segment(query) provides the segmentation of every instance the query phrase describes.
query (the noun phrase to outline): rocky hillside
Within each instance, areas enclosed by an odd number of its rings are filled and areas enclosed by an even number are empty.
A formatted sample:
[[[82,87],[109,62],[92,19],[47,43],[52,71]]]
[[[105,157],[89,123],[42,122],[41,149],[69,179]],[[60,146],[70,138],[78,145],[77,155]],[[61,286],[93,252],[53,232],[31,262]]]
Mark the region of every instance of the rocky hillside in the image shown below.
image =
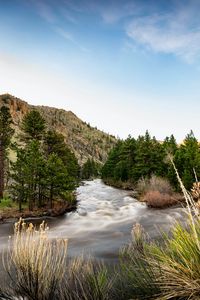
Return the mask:
[[[77,117],[73,112],[60,109],[53,108],[45,106],[33,106],[22,100],[8,94],[3,94],[5,95],[0,95],[0,106],[5,105],[10,108],[10,112],[12,116],[16,133],[16,139],[20,129],[20,124],[23,117],[27,112],[33,109],[37,109],[42,115],[45,119],[48,125],[48,128],[54,129],[58,132],[63,134],[66,142],[71,150],[74,152],[77,157],[80,164],[83,164],[88,158],[92,158],[98,162],[105,162],[109,151],[114,146],[116,142],[116,138],[101,131],[96,128],[91,127],[91,126]]]

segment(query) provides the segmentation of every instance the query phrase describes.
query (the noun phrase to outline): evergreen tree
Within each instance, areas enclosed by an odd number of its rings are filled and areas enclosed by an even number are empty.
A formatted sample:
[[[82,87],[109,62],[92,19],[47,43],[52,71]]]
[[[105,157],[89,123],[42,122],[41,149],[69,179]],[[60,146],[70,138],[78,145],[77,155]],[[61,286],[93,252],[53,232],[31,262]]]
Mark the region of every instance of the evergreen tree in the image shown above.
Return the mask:
[[[132,168],[132,177],[134,181],[138,180],[142,177],[148,177],[152,175],[153,174],[160,176],[162,176],[164,171],[164,159],[165,155],[161,144],[155,138],[154,136],[152,139],[148,131],[147,130],[144,136],[139,136],[137,140],[137,143],[135,157],[135,163]]]
[[[12,122],[12,119],[8,108],[4,106],[3,105],[0,109],[0,201],[3,197],[4,190],[5,174],[5,166],[7,158],[7,151],[10,145],[12,136],[13,136],[14,132],[14,131],[11,126]]]
[[[85,164],[84,164],[82,168],[82,173],[81,171],[82,175],[82,179],[89,179],[97,177],[99,175],[98,168],[97,164],[95,163],[93,159],[88,159]]]
[[[46,166],[46,174],[45,183],[48,191],[49,197],[49,202],[51,209],[53,206],[53,200],[55,196],[61,195],[61,193],[67,190],[73,190],[74,187],[73,182],[70,178],[61,158],[59,158],[57,154],[53,153],[49,155]]]
[[[71,192],[75,187],[77,183],[78,163],[74,155],[66,145],[63,136],[53,131],[48,131],[45,135],[45,122],[37,111],[32,111],[24,117],[22,127],[24,135],[23,135],[25,143],[20,148],[16,146],[17,160],[13,162],[11,171],[13,180],[12,187],[12,193],[19,204],[19,210],[22,210],[22,202],[28,202],[29,210],[32,210],[36,207],[40,208],[47,205],[52,208],[53,206],[53,201],[59,197],[63,197],[64,193],[67,191]]]
[[[37,110],[31,110],[30,112],[25,115],[22,121],[22,125],[21,128],[23,132],[22,140],[23,139],[27,141],[28,140],[33,140],[33,139],[37,140],[41,140],[45,132],[45,120]]]
[[[17,156],[17,160],[11,163],[11,174],[13,181],[11,188],[11,192],[15,200],[18,202],[20,212],[22,207],[22,203],[28,202],[29,210],[33,210],[35,206],[39,208],[42,207],[45,193],[45,167],[46,167],[45,163],[45,159],[40,150],[39,145],[37,141],[33,141],[24,149],[16,147]]]
[[[196,173],[198,178],[200,178],[200,151],[198,142],[194,135],[192,131],[186,136],[186,137],[183,144],[182,143],[175,155],[175,163],[178,169],[180,175],[183,181],[183,182],[187,189],[190,189],[192,185],[195,180],[194,169]]]
[[[13,183],[12,184],[10,188],[11,193],[13,198],[13,200],[17,201],[19,206],[19,211],[21,212],[23,203],[27,202],[28,196],[28,189],[26,183],[27,174],[26,169],[26,159],[27,161],[26,155],[26,151],[15,146],[15,150],[17,154],[17,159],[15,162],[11,162],[11,169],[12,173],[11,174]]]
[[[174,135],[169,136],[171,137],[166,137],[163,143],[163,149],[167,157],[169,154],[172,155],[174,158],[178,149],[177,143],[175,138]],[[172,185],[173,186],[177,189],[179,185],[178,184],[177,177],[176,175],[173,167],[172,164],[167,161],[165,163],[165,171],[163,175],[164,176],[167,178]]]
[[[104,179],[110,179],[114,178],[114,172],[116,165],[119,161],[119,157],[121,148],[123,144],[122,140],[121,142],[120,140],[110,152],[107,160],[103,166],[101,171],[103,180]]]
[[[47,158],[50,154],[54,153],[58,155],[62,160],[67,169],[69,175],[75,178],[76,182],[79,175],[79,165],[77,159],[74,154],[67,146],[64,140],[64,139],[63,135],[53,130],[49,130],[46,134],[44,140],[44,149],[47,156]]]

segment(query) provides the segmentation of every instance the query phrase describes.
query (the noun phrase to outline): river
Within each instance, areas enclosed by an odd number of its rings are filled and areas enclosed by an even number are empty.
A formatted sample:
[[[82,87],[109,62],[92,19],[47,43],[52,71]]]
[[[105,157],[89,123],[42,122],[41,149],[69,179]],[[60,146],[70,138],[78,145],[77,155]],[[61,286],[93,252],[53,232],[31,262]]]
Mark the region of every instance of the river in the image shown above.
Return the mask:
[[[87,181],[77,189],[77,194],[78,206],[77,211],[72,212],[58,218],[50,218],[46,219],[50,228],[49,235],[53,238],[57,237],[69,239],[69,256],[75,256],[83,253],[92,255],[96,258],[111,262],[116,260],[119,249],[131,240],[131,229],[135,223],[140,223],[144,228],[151,238],[159,238],[161,230],[169,231],[171,226],[178,220],[182,219],[184,214],[183,208],[179,207],[160,210],[147,208],[145,204],[139,202],[130,195],[131,192],[118,189],[106,185],[99,179],[92,181]],[[7,245],[8,238],[13,232],[13,223],[0,224],[0,250]],[[34,220],[34,222],[41,222],[41,218],[38,220]]]

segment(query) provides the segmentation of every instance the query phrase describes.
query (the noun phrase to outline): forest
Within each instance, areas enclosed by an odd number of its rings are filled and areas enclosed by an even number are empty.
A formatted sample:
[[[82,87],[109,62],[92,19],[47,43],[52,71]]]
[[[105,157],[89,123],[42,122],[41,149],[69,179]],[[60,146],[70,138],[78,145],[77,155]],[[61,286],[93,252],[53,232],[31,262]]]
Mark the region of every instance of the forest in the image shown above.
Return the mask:
[[[35,208],[49,207],[51,210],[54,202],[58,200],[69,201],[73,200],[73,192],[78,183],[80,167],[75,156],[67,146],[62,135],[52,130],[48,130],[45,121],[37,110],[33,110],[27,113],[22,120],[20,133],[16,141],[13,140],[14,132],[12,128],[12,120],[8,107],[2,106],[0,112],[0,164],[1,168],[0,177],[0,199],[8,195],[18,204],[19,212],[25,204],[31,212]],[[16,157],[10,160],[10,153]]]
[[[115,147],[111,151],[107,160],[102,169],[102,177],[104,181],[113,185],[121,186],[125,183],[129,183],[131,188],[133,188],[141,178],[149,178],[153,175],[167,179],[173,187],[178,191],[179,187],[176,175],[172,165],[168,159],[169,154],[172,157],[181,178],[186,188],[190,189],[195,181],[198,181],[200,177],[200,151],[199,144],[192,131],[187,135],[182,143],[178,144],[174,136],[166,137],[162,142],[157,140],[155,137],[151,137],[150,133],[146,131],[145,135],[141,135],[136,139],[130,136],[125,141],[119,141]]]

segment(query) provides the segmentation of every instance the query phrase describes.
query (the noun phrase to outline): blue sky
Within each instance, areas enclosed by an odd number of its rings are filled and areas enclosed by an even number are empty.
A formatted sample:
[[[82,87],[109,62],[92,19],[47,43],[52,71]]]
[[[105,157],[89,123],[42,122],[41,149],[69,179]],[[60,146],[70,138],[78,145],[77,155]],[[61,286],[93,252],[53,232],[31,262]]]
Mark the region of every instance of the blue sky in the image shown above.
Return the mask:
[[[0,93],[8,92],[33,104],[48,105],[72,111],[85,121],[105,131],[125,138],[129,134],[136,136],[144,133],[147,128],[157,139],[162,139],[173,132],[180,142],[192,128],[196,136],[200,139],[199,125],[200,97],[200,1],[170,0],[166,1],[140,0],[109,1],[69,0],[0,0]]]

